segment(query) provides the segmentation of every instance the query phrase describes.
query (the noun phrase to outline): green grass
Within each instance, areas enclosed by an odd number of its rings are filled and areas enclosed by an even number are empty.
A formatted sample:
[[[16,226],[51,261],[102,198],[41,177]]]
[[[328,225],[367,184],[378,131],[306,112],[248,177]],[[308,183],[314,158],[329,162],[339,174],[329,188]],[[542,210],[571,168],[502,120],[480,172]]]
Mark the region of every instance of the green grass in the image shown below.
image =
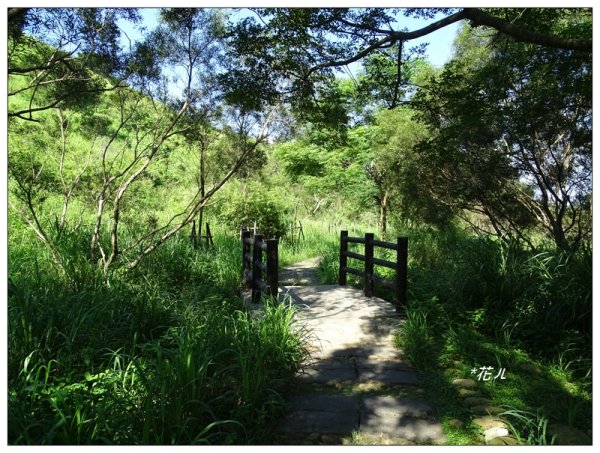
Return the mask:
[[[548,426],[548,418],[542,413],[538,411],[534,413],[526,411],[516,410],[508,410],[502,413],[502,417],[506,420],[511,431],[519,443],[525,445],[549,445],[554,444],[555,436],[549,437],[547,430]]]
[[[289,379],[304,356],[302,332],[295,327],[289,305],[265,306],[264,316],[256,319],[245,313],[237,294],[240,286],[241,256],[239,237],[215,230],[215,249],[194,251],[185,235],[173,238],[130,273],[115,272],[109,276],[110,285],[84,260],[88,244],[79,234],[66,232],[60,243],[66,274],[55,270],[46,251],[40,248],[23,229],[9,236],[8,347],[8,436],[10,444],[250,444],[267,442],[273,422],[284,412],[283,398]],[[479,383],[480,393],[504,410],[521,443],[552,442],[542,431],[554,423],[591,430],[591,250],[585,248],[575,256],[548,250],[535,253],[462,234],[414,229],[402,233],[409,236],[409,303],[395,341],[423,375],[424,398],[435,404],[451,445],[481,444],[478,431],[451,381],[456,378],[472,378],[471,369],[486,366],[507,368],[507,380]],[[338,282],[339,234],[316,222],[305,221],[305,239],[294,243],[283,238],[280,245],[280,266],[320,256],[319,274],[323,283]],[[449,425],[456,418],[466,426],[460,430]],[[378,289],[375,294],[391,297]]]
[[[48,257],[29,249],[27,243],[11,247],[9,292],[8,437],[10,444],[254,444],[268,439],[271,427],[284,408],[282,394],[305,354],[301,329],[295,328],[290,304],[266,305],[263,317],[256,319],[243,311],[237,292],[240,282],[241,256],[238,237],[218,235],[214,250],[194,251],[185,236],[175,238],[151,255],[135,272],[110,275],[110,286],[90,270],[65,277],[42,264]],[[84,248],[76,236],[64,243],[65,250]],[[30,260],[39,263],[34,272],[25,272]]]
[[[285,267],[291,264],[315,257],[320,257],[336,246],[339,242],[339,231],[331,229],[322,223],[309,220],[302,221],[304,235],[298,238],[299,233],[295,232],[293,240],[289,234],[281,239],[279,246],[279,264],[281,268]]]
[[[474,378],[470,369],[486,366],[506,369],[506,379],[479,383],[479,391],[495,405],[506,409],[506,417],[514,424],[514,432],[522,443],[541,444],[552,441],[542,432],[548,424],[557,423],[577,428],[584,432],[591,429],[591,304],[591,252],[585,249],[574,256],[550,250],[534,253],[520,249],[516,244],[507,246],[488,240],[441,234],[437,241],[426,232],[422,237],[416,231],[409,263],[409,304],[406,311],[406,322],[397,330],[396,340],[407,356],[423,373],[426,394],[435,404],[445,425],[450,444],[477,444],[477,429],[468,423],[473,416],[467,411],[451,381],[456,378]],[[447,423],[453,419],[459,419],[467,426],[459,431]]]

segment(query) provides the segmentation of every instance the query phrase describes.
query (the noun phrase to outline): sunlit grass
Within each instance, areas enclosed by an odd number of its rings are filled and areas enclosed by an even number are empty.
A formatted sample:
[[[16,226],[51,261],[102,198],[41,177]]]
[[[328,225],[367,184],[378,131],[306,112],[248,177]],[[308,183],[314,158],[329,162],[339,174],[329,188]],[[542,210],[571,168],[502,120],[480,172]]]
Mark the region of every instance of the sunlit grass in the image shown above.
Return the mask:
[[[467,424],[472,415],[466,411],[451,382],[455,378],[475,378],[469,370],[491,365],[497,371],[504,366],[507,380],[479,382],[479,391],[496,406],[506,408],[515,428],[515,434],[522,443],[542,444],[552,442],[543,432],[548,422],[577,427],[585,433],[591,426],[591,348],[589,319],[591,287],[591,253],[585,249],[576,256],[550,251],[535,254],[523,251],[516,246],[469,238],[440,236],[437,247],[446,253],[445,267],[439,255],[428,251],[437,246],[432,238],[425,240],[417,236],[413,241],[412,256],[409,262],[409,303],[405,321],[396,336],[397,343],[424,375],[426,394],[437,406],[443,421],[457,418],[466,423],[467,431],[475,429]],[[471,443],[456,436],[449,436],[449,443]],[[576,337],[575,332],[588,332]],[[457,430],[448,426],[449,433]]]
[[[185,235],[169,241],[132,273],[111,275],[110,287],[91,275],[79,273],[67,277],[41,271],[27,274],[13,261],[9,295],[9,443],[16,444],[244,444],[263,442],[273,420],[284,408],[281,392],[305,355],[302,330],[295,327],[290,304],[266,305],[263,316],[256,319],[241,309],[243,305],[237,297],[241,273],[241,252],[237,236],[216,236],[214,249],[194,251]],[[71,238],[73,250],[78,247],[77,238]]]

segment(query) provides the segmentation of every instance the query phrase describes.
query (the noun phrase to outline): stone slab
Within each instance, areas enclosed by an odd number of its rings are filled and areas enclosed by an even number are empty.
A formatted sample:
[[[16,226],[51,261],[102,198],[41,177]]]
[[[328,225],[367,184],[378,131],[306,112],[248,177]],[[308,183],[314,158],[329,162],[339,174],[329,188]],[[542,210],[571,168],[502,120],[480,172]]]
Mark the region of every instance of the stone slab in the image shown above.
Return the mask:
[[[373,414],[380,417],[399,418],[407,417],[420,418],[431,416],[433,412],[432,406],[423,401],[413,399],[389,396],[367,396],[363,398],[363,405],[360,413],[364,415]]]
[[[375,371],[383,371],[387,369],[395,369],[409,371],[416,371],[416,369],[408,362],[400,358],[388,359],[380,359],[368,357],[357,357],[356,362],[357,368],[371,369]]]
[[[287,416],[281,425],[279,431],[282,433],[310,433],[317,432],[323,434],[341,434],[348,435],[358,429],[358,414],[351,412],[302,411],[294,411]]]
[[[324,343],[321,342],[317,345],[313,344],[313,359],[341,358],[357,358],[377,360],[401,360],[401,353],[390,343],[370,343],[366,342],[360,343],[351,343],[331,344],[330,342]]]
[[[413,371],[394,369],[391,368],[380,371],[369,369],[359,369],[358,373],[359,375],[358,379],[360,383],[371,382],[378,382],[389,385],[418,385],[422,382],[420,376],[417,372]]]
[[[302,382],[317,383],[323,384],[332,383],[345,383],[354,381],[357,377],[354,362],[353,360],[323,360],[307,366],[302,373],[297,376],[297,379]]]
[[[349,395],[325,393],[316,393],[314,394],[307,394],[293,395],[288,398],[288,403],[292,411],[307,411],[337,413],[350,412],[358,413],[360,406],[360,398],[356,395]]]
[[[442,426],[438,422],[428,419],[400,418],[383,418],[374,414],[361,414],[360,427],[360,432],[372,436],[379,436],[400,437],[418,443],[445,443],[447,439],[443,432]]]
[[[399,398],[388,396],[370,396],[364,398],[360,416],[360,431],[365,434],[379,436],[401,437],[415,442],[430,443],[442,443],[446,441],[441,424],[431,418],[434,409],[426,402],[404,398]]]
[[[298,310],[294,316],[300,325],[311,333],[308,339],[312,363],[306,365],[299,379],[311,383],[342,383],[350,381],[357,385],[374,382],[382,386],[417,385],[422,381],[417,371],[402,360],[402,354],[393,345],[394,330],[402,321],[393,304],[376,297],[365,299],[362,290],[334,285],[281,287],[281,294],[287,294]],[[387,396],[363,395],[350,395],[326,393],[303,394],[289,397],[290,412],[282,423],[279,431],[290,438],[318,433],[331,436],[350,435],[353,431],[383,439],[405,439],[409,442],[424,443],[442,443],[446,441],[441,424],[433,418],[433,408],[423,401]],[[288,274],[293,277],[300,274],[294,270]]]
[[[340,345],[336,346],[327,344],[323,347],[317,347],[313,346],[308,348],[311,352],[311,357],[316,360],[340,359],[355,358],[374,358],[382,360],[393,360],[401,358],[400,352],[391,346],[380,345],[368,345],[364,346],[352,345]]]
[[[358,430],[360,400],[358,396],[337,394],[309,394],[305,395],[292,395],[288,401],[290,405],[291,411],[280,426],[280,432],[287,433],[312,433],[317,432],[323,434],[349,434],[354,430]]]
[[[357,365],[359,382],[370,382],[375,381],[391,385],[417,385],[421,383],[421,378],[418,372],[408,364],[400,360],[378,360],[359,358],[356,363]]]
[[[307,287],[282,287],[282,294],[289,294],[299,310],[299,317],[306,313],[308,318],[315,319],[312,315],[316,314],[321,319],[330,317],[360,319],[375,322],[376,318],[387,317],[391,318],[398,317],[393,304],[377,297],[365,298],[362,290],[350,287],[343,287],[336,285],[318,285]]]
[[[316,285],[320,284],[316,270],[319,264],[320,258],[316,257],[300,262],[288,266],[279,272],[279,281],[280,285],[290,286],[293,285]]]

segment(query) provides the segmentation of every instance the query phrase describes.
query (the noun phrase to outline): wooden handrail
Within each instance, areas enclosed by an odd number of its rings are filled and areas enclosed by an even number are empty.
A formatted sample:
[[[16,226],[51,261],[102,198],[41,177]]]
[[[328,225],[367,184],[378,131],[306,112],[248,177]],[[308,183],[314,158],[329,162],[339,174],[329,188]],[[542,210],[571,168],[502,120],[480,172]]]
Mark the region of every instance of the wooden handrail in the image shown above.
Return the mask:
[[[346,273],[350,273],[355,275],[364,277],[366,272],[352,268],[345,267],[344,270]]]
[[[373,245],[376,246],[389,249],[396,250],[397,250],[398,245],[394,243],[382,241],[380,240],[373,240]]]
[[[365,261],[365,256],[360,254],[348,251],[346,252],[344,252],[347,257],[353,258],[358,260]]]
[[[376,265],[378,265],[390,268],[396,271],[398,264],[393,262],[381,259],[373,258],[373,263]]]
[[[359,243],[363,244],[365,243],[365,239],[364,238],[352,237],[347,237],[347,241],[353,243]]]
[[[262,235],[256,234],[252,237],[250,230],[242,229],[241,233],[242,243],[242,272],[244,288],[252,290],[252,301],[256,303],[260,302],[261,294],[277,298],[278,296],[278,239],[272,239],[263,240]],[[266,256],[266,260],[263,262],[263,252]]]
[[[408,249],[408,237],[398,237],[396,243],[374,240],[374,233],[366,233],[364,238],[349,237],[347,231],[343,230],[340,234],[340,251],[339,284],[343,286],[347,284],[347,273],[364,277],[364,292],[367,297],[373,297],[374,283],[380,284],[395,291],[396,310],[405,305],[407,297],[407,271]],[[396,262],[375,258],[374,251],[375,246],[396,251]],[[375,265],[387,267],[396,271],[396,275],[393,281],[376,276],[373,269]],[[360,243],[365,244],[365,255],[348,251],[348,243]],[[364,271],[348,267],[348,258],[364,261]]]

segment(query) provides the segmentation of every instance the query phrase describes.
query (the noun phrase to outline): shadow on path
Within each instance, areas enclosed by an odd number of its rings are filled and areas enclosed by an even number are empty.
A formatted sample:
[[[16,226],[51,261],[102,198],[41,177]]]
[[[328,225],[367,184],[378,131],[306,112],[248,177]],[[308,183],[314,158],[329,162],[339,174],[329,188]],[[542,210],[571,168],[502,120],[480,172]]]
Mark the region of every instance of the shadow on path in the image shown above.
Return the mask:
[[[393,331],[402,321],[392,304],[377,297],[366,298],[359,289],[334,285],[283,286],[280,294],[288,294],[297,309],[296,317],[300,325],[311,332],[308,346],[312,356],[296,379],[296,390],[288,396],[289,412],[279,426],[277,441],[286,444],[336,444],[355,435],[364,435],[377,439],[379,444],[438,444],[446,441],[441,425],[436,419],[434,408],[417,397],[421,378],[418,372],[402,358],[402,353],[393,347]]]

